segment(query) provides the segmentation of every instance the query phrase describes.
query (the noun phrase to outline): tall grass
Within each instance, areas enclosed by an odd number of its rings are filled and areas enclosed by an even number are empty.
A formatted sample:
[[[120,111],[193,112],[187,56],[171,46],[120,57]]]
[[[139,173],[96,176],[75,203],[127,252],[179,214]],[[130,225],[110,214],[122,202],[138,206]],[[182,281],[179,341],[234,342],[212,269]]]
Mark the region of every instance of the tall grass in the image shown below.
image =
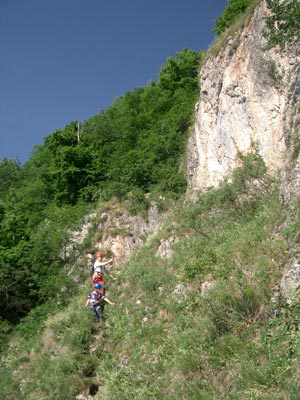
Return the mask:
[[[85,293],[89,288],[88,277],[86,285],[67,307],[35,321],[36,335],[33,329],[34,321],[24,322],[22,328],[13,333],[2,355],[0,397],[4,399],[14,398],[27,399],[74,399],[78,393],[92,394],[94,399],[195,399],[296,399],[299,388],[299,354],[300,350],[299,321],[299,305],[273,304],[272,289],[280,278],[281,270],[288,256],[285,250],[292,237],[281,231],[286,213],[280,204],[277,183],[267,175],[259,160],[252,158],[236,171],[232,182],[201,196],[196,204],[183,207],[179,202],[163,229],[142,248],[137,251],[120,271],[118,282],[110,284],[109,297],[117,303],[106,308],[106,325],[100,326],[95,324],[90,313],[84,307]],[[173,248],[174,255],[171,260],[155,256],[159,242],[168,238],[170,233],[181,239]],[[274,313],[274,308],[282,310]]]
[[[229,27],[223,32],[215,38],[208,50],[204,58],[201,62],[200,67],[211,57],[217,55],[221,50],[225,48],[226,43],[229,37],[233,39],[230,44],[233,51],[238,47],[240,39],[240,35],[243,28],[249,23],[252,16],[256,7],[263,1],[261,0],[253,0],[249,6],[245,11],[245,12],[237,16]]]

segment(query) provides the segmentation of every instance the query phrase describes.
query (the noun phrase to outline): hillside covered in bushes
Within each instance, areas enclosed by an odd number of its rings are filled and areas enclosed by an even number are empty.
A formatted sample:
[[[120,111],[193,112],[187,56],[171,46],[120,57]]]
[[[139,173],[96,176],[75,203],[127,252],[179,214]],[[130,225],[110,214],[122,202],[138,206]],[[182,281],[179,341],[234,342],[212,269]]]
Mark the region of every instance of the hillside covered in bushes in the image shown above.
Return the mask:
[[[85,121],[71,121],[64,129],[55,131],[33,149],[30,159],[21,165],[15,160],[3,159],[0,163],[0,292],[1,297],[0,324],[1,363],[0,370],[0,397],[4,399],[75,399],[80,400],[103,399],[244,399],[297,399],[300,387],[298,378],[300,370],[299,302],[283,296],[280,286],[285,266],[298,257],[300,227],[299,200],[296,196],[289,202],[282,201],[282,174],[270,173],[255,143],[251,152],[238,155],[238,167],[217,187],[199,191],[193,202],[187,201],[187,143],[194,124],[195,105],[199,98],[199,72],[202,63],[220,49],[233,29],[238,32],[251,17],[260,0],[229,0],[223,15],[215,21],[216,42],[206,53],[185,49],[167,59],[159,72],[157,81],[124,94],[110,106]],[[144,230],[138,238],[140,243],[126,260],[112,266],[116,281],[108,280],[107,295],[116,305],[106,305],[104,324],[98,326],[85,306],[86,296],[91,287],[88,257],[101,246],[106,235],[104,216],[136,216],[147,223],[147,212],[154,203],[163,217],[158,229],[150,234]],[[266,0],[269,12],[266,17],[264,35],[268,47],[280,52],[296,44],[299,33],[299,0]],[[291,140],[293,153],[289,168],[294,168],[298,157],[297,136],[299,132],[295,126]],[[132,228],[120,228],[117,224],[108,233],[117,237],[135,237]],[[74,232],[80,232],[86,219],[91,220],[90,229],[82,241],[74,241]],[[167,246],[167,252],[160,252],[162,244]],[[111,249],[105,248],[106,254],[113,255]]]

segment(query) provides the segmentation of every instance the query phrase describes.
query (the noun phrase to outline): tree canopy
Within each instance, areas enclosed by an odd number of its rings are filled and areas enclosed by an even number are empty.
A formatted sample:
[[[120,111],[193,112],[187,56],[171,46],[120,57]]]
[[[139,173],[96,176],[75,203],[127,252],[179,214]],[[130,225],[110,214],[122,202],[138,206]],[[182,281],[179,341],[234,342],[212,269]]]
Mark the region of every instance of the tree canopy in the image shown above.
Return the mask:
[[[154,191],[173,197],[182,196],[186,187],[185,177],[180,167],[198,93],[198,67],[202,54],[185,49],[174,57],[168,58],[159,73],[157,82],[150,81],[146,87],[139,87],[116,99],[112,105],[80,124],[76,121],[71,122],[63,129],[58,129],[45,138],[43,145],[35,147],[29,160],[22,167],[17,161],[3,159],[0,164],[0,293],[3,303],[0,313],[0,318],[16,322],[37,304],[55,298],[59,292],[63,296],[66,291],[59,288],[68,288],[71,284],[63,269],[67,260],[62,249],[67,242],[70,229],[76,225],[88,206],[100,199],[110,199],[113,195],[123,199],[131,193],[145,194]]]
[[[224,11],[222,15],[218,18],[216,19],[215,23],[214,32],[218,35],[219,35],[232,25],[238,16],[246,11],[246,10],[253,1],[254,0],[229,0],[227,6]]]

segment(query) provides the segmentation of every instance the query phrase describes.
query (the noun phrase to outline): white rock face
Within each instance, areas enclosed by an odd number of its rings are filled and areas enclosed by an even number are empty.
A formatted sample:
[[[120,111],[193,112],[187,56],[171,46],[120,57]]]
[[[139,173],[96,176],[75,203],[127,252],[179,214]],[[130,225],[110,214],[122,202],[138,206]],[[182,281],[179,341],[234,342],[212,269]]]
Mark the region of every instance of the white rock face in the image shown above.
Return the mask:
[[[282,168],[285,159],[286,143],[285,115],[288,104],[288,95],[290,86],[295,79],[293,75],[299,60],[292,62],[288,56],[274,51],[268,51],[262,50],[265,42],[262,36],[264,20],[267,11],[264,1],[256,10],[250,22],[236,38],[228,38],[226,44],[218,54],[209,58],[200,70],[200,86],[201,90],[200,99],[196,107],[196,115],[194,132],[189,141],[188,150],[188,179],[189,187],[187,198],[193,199],[193,195],[201,189],[217,186],[224,178],[230,176],[233,169],[240,164],[238,153],[246,153],[257,149],[271,172]],[[271,78],[270,70],[275,67],[278,73],[282,75],[282,83]]]
[[[280,283],[281,294],[286,300],[288,304],[293,304],[299,298],[300,278],[300,266],[299,259],[293,259],[286,265],[283,272],[283,276]]]
[[[156,251],[156,256],[170,260],[171,260],[173,255],[173,251],[172,246],[180,241],[180,240],[177,236],[173,235],[166,239],[162,239],[158,248],[157,253]]]
[[[156,203],[152,203],[149,208],[147,221],[139,216],[132,216],[124,209],[121,214],[115,215],[112,210],[101,215],[101,221],[97,227],[97,231],[102,234],[101,239],[95,243],[95,248],[102,250],[108,249],[112,252],[114,259],[114,264],[119,265],[125,262],[135,249],[142,246],[149,237],[156,233],[165,217],[164,213],[160,212]]]

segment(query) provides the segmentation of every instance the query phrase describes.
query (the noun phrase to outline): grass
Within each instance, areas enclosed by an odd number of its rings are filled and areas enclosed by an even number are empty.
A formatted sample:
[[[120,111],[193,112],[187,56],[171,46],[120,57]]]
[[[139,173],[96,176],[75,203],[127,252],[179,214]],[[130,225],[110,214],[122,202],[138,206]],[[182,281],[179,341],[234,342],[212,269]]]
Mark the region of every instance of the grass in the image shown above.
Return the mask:
[[[203,61],[201,62],[201,66],[211,57],[219,54],[222,49],[224,49],[226,42],[230,36],[234,39],[231,44],[233,51],[238,47],[239,39],[240,34],[242,30],[249,22],[252,16],[255,9],[261,2],[261,0],[253,0],[251,4],[244,13],[237,16],[235,20],[230,27],[229,27],[216,38],[208,50]]]
[[[110,285],[108,296],[117,304],[106,308],[107,326],[98,327],[84,306],[86,293],[89,289],[89,279],[67,306],[59,310],[43,311],[28,319],[10,335],[6,348],[2,351],[0,397],[4,399],[73,399],[80,393],[92,393],[94,399],[183,399],[296,399],[298,391],[300,341],[299,326],[299,305],[274,304],[271,300],[272,289],[280,278],[282,268],[290,254],[285,251],[292,245],[291,222],[284,224],[286,212],[279,203],[278,184],[267,175],[257,162],[252,167],[240,170],[233,182],[201,196],[196,204],[183,207],[179,202],[158,234],[137,251],[120,271],[117,282]],[[181,239],[173,246],[174,255],[170,261],[155,256],[159,242],[168,238],[171,233]],[[252,180],[264,180],[264,190],[257,190],[247,198],[244,194]],[[279,306],[282,312],[275,314],[273,310]],[[212,283],[204,291],[203,284],[208,282]],[[293,220],[294,226],[298,226],[298,220]]]

